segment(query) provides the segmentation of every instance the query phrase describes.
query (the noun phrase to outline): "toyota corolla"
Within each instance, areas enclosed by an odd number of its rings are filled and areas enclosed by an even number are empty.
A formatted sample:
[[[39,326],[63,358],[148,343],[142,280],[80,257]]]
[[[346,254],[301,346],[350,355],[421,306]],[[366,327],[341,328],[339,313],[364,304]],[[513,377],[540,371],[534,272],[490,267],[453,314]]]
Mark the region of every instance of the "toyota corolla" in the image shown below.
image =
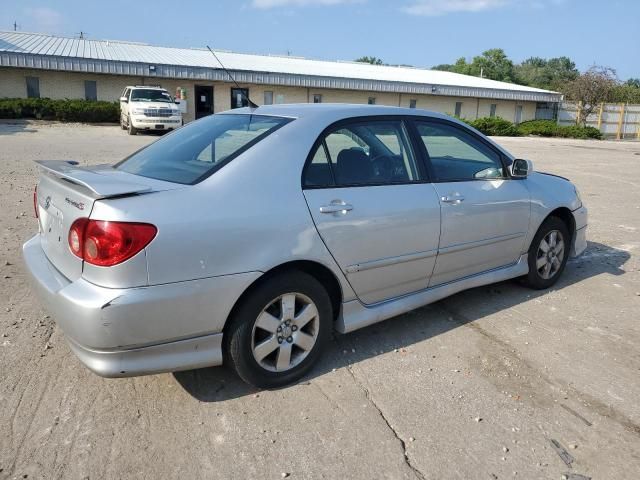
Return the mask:
[[[72,161],[42,161],[34,200],[39,232],[23,246],[23,254],[36,291],[63,330],[72,350],[93,372],[106,377],[131,376],[228,364],[247,382],[260,387],[276,387],[298,380],[321,358],[333,331],[348,332],[379,322],[469,288],[518,277],[534,289],[549,288],[559,279],[570,256],[580,254],[586,247],[587,212],[574,185],[565,178],[533,171],[531,161],[515,158],[491,140],[457,120],[436,113],[392,107],[323,104],[266,106],[216,114],[184,126],[114,165],[80,167]]]

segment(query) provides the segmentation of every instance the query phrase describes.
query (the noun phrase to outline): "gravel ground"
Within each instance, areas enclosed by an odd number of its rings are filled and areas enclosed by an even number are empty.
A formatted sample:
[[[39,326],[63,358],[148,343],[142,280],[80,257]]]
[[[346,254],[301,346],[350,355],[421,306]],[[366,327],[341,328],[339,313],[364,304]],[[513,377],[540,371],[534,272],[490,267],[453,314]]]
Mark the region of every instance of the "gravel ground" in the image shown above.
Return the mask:
[[[0,232],[0,478],[278,478],[560,479],[577,473],[595,479],[638,479],[640,469],[640,143],[517,138],[496,139],[516,155],[532,159],[538,169],[569,177],[577,184],[590,211],[589,248],[581,258],[570,262],[564,276],[553,290],[535,293],[511,281],[472,290],[350,335],[337,335],[322,362],[303,383],[277,391],[252,391],[224,367],[127,379],[101,379],[84,368],[68,349],[62,333],[32,295],[21,263],[20,246],[36,229],[31,198],[36,176],[33,159],[75,159],[84,164],[113,162],[157,138],[151,135],[128,136],[117,127],[38,123],[0,123]]]

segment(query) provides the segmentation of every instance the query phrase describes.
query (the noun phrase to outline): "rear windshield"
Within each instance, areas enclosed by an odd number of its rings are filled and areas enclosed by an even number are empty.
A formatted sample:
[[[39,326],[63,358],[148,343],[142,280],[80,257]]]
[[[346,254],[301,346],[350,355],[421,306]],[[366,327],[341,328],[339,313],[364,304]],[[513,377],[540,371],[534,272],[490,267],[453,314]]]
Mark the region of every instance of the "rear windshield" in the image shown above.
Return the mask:
[[[162,138],[117,164],[115,168],[134,174],[177,183],[194,184],[212,174],[232,159],[264,138],[291,120],[277,117],[243,114],[219,114],[210,116],[189,124]]]

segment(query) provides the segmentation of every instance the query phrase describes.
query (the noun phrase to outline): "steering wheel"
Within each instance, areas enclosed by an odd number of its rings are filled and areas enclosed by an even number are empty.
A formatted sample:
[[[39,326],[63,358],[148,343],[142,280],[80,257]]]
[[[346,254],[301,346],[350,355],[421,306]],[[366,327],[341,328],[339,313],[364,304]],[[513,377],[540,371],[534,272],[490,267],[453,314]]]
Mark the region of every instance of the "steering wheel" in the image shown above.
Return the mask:
[[[393,159],[390,155],[382,154],[371,159],[370,161],[373,167],[376,177],[386,180],[390,180],[395,174],[395,167]]]

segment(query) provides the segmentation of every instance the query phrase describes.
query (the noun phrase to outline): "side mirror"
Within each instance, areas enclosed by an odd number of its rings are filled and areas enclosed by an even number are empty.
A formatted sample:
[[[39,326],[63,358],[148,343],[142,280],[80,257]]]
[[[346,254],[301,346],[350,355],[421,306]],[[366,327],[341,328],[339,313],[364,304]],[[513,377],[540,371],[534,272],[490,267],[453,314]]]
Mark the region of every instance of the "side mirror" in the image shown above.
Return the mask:
[[[514,178],[526,178],[528,174],[533,171],[533,164],[530,160],[520,159],[515,159],[511,166],[511,176]]]
[[[120,101],[126,103],[128,103],[128,101],[127,97],[123,96],[124,97],[120,97]]]

